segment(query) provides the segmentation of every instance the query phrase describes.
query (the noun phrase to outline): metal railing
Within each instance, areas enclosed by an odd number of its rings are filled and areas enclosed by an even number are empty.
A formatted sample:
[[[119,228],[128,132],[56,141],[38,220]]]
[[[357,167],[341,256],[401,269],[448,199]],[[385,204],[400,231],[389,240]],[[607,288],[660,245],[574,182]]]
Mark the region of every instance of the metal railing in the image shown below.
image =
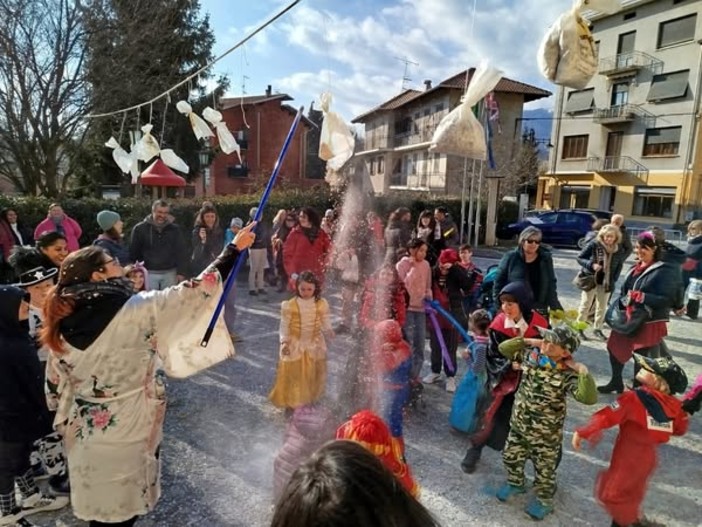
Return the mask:
[[[394,146],[395,148],[403,146],[407,146],[427,142],[432,139],[434,128],[425,127],[423,129],[410,132],[401,133],[394,136]]]
[[[601,124],[628,122],[633,121],[638,118],[642,119],[647,127],[655,127],[656,116],[637,105],[631,104],[622,104],[620,105],[612,106],[605,108],[596,108],[593,113],[593,122]]]
[[[439,171],[418,171],[414,174],[395,173],[391,174],[389,184],[392,187],[397,187],[412,190],[445,190],[446,186],[446,173]]]
[[[643,69],[649,69],[655,73],[662,71],[663,66],[663,62],[655,57],[644,52],[638,51],[632,51],[601,59],[598,64],[598,72],[604,75],[613,74],[619,72]]]
[[[649,172],[648,168],[634,159],[628,156],[606,156],[604,157],[588,157],[587,162],[587,171],[592,172],[625,173],[631,174],[643,180],[647,180]]]

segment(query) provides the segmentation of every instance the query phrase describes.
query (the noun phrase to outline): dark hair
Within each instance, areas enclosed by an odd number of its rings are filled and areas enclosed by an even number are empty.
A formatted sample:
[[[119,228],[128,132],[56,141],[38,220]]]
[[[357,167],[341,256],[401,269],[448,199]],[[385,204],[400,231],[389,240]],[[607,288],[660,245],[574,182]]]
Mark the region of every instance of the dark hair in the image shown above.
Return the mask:
[[[407,250],[417,249],[421,247],[423,245],[428,245],[425,241],[420,238],[415,238],[411,240],[410,240],[407,245]]]
[[[465,243],[459,247],[459,253],[463,251],[468,251],[472,252],[473,250],[472,245],[468,243]]]
[[[301,282],[305,282],[310,283],[315,285],[315,289],[314,296],[315,300],[319,300],[321,297],[321,284],[317,276],[311,271],[302,271],[298,276],[296,280],[295,287],[295,294],[299,296],[298,288]]]
[[[61,320],[71,314],[75,308],[72,300],[64,298],[60,294],[64,287],[90,282],[93,272],[103,270],[105,265],[105,259],[108,254],[101,247],[93,245],[78,250],[68,255],[62,264],[59,272],[57,285],[53,286],[47,295],[43,308],[44,317],[43,326],[40,333],[41,342],[57,353],[64,352],[60,324]]]
[[[657,262],[660,258],[661,254],[661,250],[660,246],[657,241],[655,233],[648,231],[644,231],[639,234],[636,239],[636,243],[641,247],[648,248],[653,250],[653,259]]]
[[[17,216],[17,222],[18,226],[21,226],[21,222],[19,219],[19,215],[16,210],[16,209],[9,207],[10,208],[5,208],[1,210],[0,211],[0,220],[3,220],[9,224],[8,215],[10,211],[14,211]]]
[[[284,489],[275,509],[271,527],[357,527],[362,526],[385,527],[434,527],[440,525],[427,509],[411,496],[385,465],[372,453],[356,442],[344,440],[335,440],[324,445],[294,472]]]
[[[321,228],[321,219],[317,211],[310,207],[304,207],[298,212],[305,215],[308,219],[313,227],[317,228]]]
[[[428,217],[430,218],[429,228],[433,230],[435,228],[436,222],[433,212],[427,209],[420,213],[419,217],[417,221],[417,230],[423,228],[421,219]]]
[[[390,223],[395,222],[399,222],[403,216],[405,216],[408,212],[411,216],[411,210],[405,207],[400,207],[396,209],[390,214],[388,222]]]
[[[204,214],[211,213],[215,214],[215,222],[212,228],[215,229],[219,227],[219,217],[215,209],[215,208],[207,206],[203,206],[198,212],[196,216],[195,223],[195,227],[205,227],[206,225],[204,219]]]
[[[490,325],[491,321],[490,315],[487,310],[483,309],[476,309],[471,313],[469,317],[469,321],[476,330],[484,334],[487,330]]]
[[[607,220],[602,218],[598,218],[593,222],[592,226],[592,230],[600,232],[598,231],[604,226],[610,224]]]
[[[36,243],[36,247],[41,250],[41,249],[45,249],[53,245],[56,241],[61,240],[68,241],[65,235],[56,231],[48,231],[43,233],[37,238]]]
[[[652,225],[645,230],[653,234],[656,244],[660,245],[664,243],[666,239],[665,230],[658,226]]]
[[[448,211],[446,207],[444,206],[439,206],[435,208],[435,211],[443,214],[446,215],[448,214]]]

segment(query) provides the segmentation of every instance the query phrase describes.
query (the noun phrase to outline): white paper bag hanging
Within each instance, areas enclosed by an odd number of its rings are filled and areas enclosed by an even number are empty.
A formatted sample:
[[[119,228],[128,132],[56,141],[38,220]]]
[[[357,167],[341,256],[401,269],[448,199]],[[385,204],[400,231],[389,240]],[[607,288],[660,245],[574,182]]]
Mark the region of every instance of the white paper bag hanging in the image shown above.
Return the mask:
[[[150,133],[153,127],[150,123],[141,127],[143,135],[135,147],[135,151],[139,160],[146,162],[159,155],[160,147],[157,141]]]
[[[207,106],[203,112],[203,117],[214,126],[216,131],[219,145],[223,152],[228,155],[236,151],[240,163],[242,163],[240,151],[240,146],[235,139],[227,127],[220,112],[215,110]]]
[[[168,166],[173,169],[186,174],[189,172],[189,166],[171,149],[161,149],[160,156],[163,162]]]
[[[337,171],[352,157],[354,151],[355,143],[354,137],[349,127],[337,113],[330,110],[332,99],[332,95],[326,92],[321,94],[320,98],[323,115],[323,119],[320,137],[319,158],[327,162],[327,168]]]
[[[132,156],[128,153],[122,148],[114,137],[112,137],[104,144],[109,148],[113,149],[112,154],[113,159],[122,172],[126,174],[129,173],[132,163]]]
[[[434,132],[429,149],[430,152],[442,153],[480,160],[485,160],[487,156],[487,147],[484,129],[472,111],[472,107],[493,90],[502,77],[501,71],[489,65],[488,61],[483,61],[475,71],[461,103],[442,119]]]
[[[189,118],[194,134],[198,140],[208,137],[212,137],[215,135],[204,120],[192,111],[191,105],[185,101],[179,101],[176,105],[177,110]]]

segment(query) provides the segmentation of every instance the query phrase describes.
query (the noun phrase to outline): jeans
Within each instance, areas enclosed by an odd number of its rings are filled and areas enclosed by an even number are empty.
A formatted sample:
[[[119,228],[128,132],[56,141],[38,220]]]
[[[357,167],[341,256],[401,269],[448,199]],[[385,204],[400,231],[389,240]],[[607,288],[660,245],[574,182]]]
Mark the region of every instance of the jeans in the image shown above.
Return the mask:
[[[410,344],[412,351],[412,366],[410,376],[411,379],[416,379],[420,374],[424,360],[424,351],[426,335],[426,315],[424,311],[407,311],[405,324],[404,326],[406,337]]]
[[[177,273],[175,269],[159,271],[148,270],[148,283],[147,285],[149,290],[163,290],[177,284]]]

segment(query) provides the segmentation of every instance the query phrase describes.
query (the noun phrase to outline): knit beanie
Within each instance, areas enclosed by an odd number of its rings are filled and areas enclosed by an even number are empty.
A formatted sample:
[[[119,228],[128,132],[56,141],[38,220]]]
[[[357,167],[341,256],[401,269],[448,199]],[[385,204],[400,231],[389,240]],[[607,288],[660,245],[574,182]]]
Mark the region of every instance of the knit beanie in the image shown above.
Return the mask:
[[[254,219],[258,211],[258,208],[256,207],[252,207],[249,212],[249,215],[251,219]]]
[[[241,229],[243,226],[243,222],[241,218],[237,217],[236,217],[231,220],[230,227],[237,227]]]
[[[107,231],[111,229],[121,219],[119,214],[116,212],[108,210],[101,210],[97,215],[97,222],[102,231]]]

